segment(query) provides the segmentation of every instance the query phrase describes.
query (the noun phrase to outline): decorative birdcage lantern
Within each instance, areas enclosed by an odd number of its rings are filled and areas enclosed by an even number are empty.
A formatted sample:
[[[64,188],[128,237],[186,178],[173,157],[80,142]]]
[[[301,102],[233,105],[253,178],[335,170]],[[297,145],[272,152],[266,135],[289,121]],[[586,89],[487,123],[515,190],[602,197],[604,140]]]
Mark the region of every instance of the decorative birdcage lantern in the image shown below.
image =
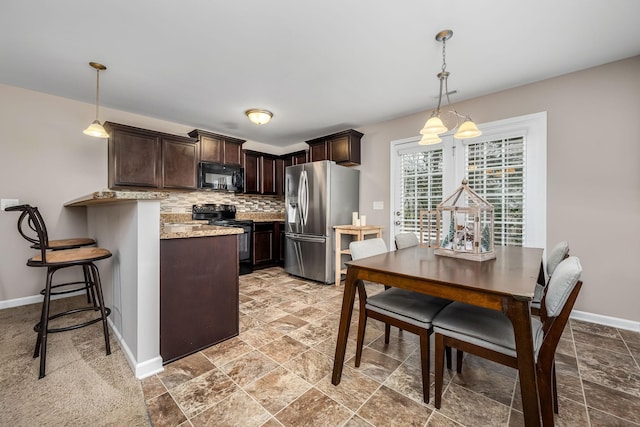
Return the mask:
[[[454,193],[438,205],[435,212],[436,216],[436,241],[435,254],[477,261],[485,261],[496,257],[493,246],[494,212],[494,207],[468,186],[468,181],[463,179],[462,184]],[[441,240],[441,233],[445,235]]]

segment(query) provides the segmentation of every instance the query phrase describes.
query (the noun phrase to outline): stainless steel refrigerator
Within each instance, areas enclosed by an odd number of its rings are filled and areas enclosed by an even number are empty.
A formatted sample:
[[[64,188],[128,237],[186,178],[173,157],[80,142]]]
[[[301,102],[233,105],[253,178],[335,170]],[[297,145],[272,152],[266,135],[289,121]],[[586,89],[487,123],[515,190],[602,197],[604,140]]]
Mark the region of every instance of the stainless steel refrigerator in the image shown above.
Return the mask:
[[[285,271],[294,275],[328,284],[335,282],[334,231],[332,226],[352,224],[352,212],[358,211],[359,203],[359,170],[341,166],[332,161],[320,161],[287,167],[285,173]]]

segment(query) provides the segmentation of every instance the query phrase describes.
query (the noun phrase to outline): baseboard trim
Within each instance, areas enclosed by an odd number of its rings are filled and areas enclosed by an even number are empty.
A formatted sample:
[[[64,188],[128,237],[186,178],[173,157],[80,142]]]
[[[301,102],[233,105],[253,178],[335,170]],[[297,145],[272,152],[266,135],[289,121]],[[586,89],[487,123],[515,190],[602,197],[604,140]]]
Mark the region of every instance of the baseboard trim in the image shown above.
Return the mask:
[[[640,322],[592,313],[574,310],[570,314],[571,319],[583,321],[628,330],[636,332],[640,332]]]
[[[143,362],[138,362],[126,343],[122,338],[122,336],[116,328],[110,318],[108,318],[108,322],[111,327],[111,331],[118,341],[119,344],[124,353],[126,359],[134,373],[137,379],[142,379],[163,371],[164,370],[162,362],[163,362],[162,358],[159,356]]]
[[[11,308],[26,305],[34,304],[38,303],[39,304],[43,302],[43,295],[40,294],[36,295],[25,297],[8,300],[0,301],[0,309]],[[84,294],[86,292],[83,290],[79,290],[79,291],[67,294],[61,295],[52,295],[50,300],[53,300],[75,296]]]

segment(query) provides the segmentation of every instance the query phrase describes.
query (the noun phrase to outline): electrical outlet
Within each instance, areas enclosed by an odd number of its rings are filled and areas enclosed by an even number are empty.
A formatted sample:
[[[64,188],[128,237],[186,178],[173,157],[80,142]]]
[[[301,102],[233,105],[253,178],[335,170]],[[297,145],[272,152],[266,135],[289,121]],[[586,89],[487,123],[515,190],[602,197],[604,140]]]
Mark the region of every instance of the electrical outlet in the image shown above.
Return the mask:
[[[374,201],[373,204],[373,210],[383,210],[384,208],[384,202],[382,201]]]
[[[4,211],[6,209],[5,208],[17,205],[19,205],[19,200],[17,199],[0,199],[0,210]]]

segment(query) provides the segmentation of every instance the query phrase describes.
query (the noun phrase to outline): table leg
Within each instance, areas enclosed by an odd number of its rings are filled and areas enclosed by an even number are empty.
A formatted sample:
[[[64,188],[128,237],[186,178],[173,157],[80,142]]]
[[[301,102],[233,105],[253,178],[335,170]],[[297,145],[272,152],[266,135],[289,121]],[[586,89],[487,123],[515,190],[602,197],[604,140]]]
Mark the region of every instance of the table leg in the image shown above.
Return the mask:
[[[540,410],[536,377],[536,373],[533,342],[531,331],[531,321],[529,304],[527,300],[519,300],[511,298],[507,299],[503,302],[503,309],[506,315],[509,317],[513,324],[521,392],[526,427],[541,425]]]
[[[355,299],[355,293],[357,282],[357,273],[354,268],[348,267],[347,274],[345,280],[342,307],[335,353],[332,380],[332,385],[338,385],[340,382],[345,357],[347,341],[352,315],[353,306]]]

